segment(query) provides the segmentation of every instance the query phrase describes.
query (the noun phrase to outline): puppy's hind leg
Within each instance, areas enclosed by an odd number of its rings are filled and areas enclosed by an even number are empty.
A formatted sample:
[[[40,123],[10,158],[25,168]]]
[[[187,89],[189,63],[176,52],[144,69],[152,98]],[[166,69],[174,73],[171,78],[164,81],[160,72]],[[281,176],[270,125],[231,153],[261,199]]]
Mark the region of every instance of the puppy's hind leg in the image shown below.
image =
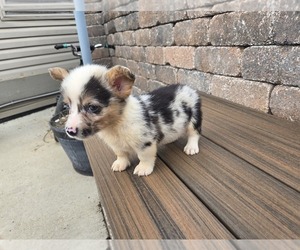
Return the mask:
[[[157,148],[156,142],[150,143],[151,142],[147,143],[146,143],[144,148],[140,150],[138,150],[137,154],[140,161],[138,165],[136,166],[133,173],[139,176],[145,176],[150,175],[153,171],[155,163],[156,158]]]
[[[199,153],[199,149],[198,142],[200,138],[200,134],[199,133],[194,127],[193,123],[191,122],[190,122],[187,129],[187,134],[188,138],[186,146],[184,148],[184,152],[188,155],[192,155],[197,154]]]

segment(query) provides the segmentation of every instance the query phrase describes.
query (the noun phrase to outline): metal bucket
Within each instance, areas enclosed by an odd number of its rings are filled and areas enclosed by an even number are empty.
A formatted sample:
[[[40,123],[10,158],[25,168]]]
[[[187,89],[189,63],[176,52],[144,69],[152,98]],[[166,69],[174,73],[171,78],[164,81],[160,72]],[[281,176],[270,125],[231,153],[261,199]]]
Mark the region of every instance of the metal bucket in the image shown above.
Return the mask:
[[[53,132],[55,137],[61,145],[63,148],[68,157],[72,163],[74,170],[81,174],[92,176],[93,174],[83,142],[78,140],[72,139],[66,135],[64,127],[58,127],[56,121],[67,113],[67,111],[63,112],[53,116],[50,121],[50,125],[51,129]]]

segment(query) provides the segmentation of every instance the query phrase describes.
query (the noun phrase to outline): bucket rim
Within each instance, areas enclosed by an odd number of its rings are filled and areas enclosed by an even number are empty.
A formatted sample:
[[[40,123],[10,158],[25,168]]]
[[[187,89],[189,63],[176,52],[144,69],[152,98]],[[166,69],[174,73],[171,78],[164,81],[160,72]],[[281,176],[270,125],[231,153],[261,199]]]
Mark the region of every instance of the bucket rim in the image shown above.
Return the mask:
[[[64,127],[58,127],[55,125],[55,121],[59,118],[63,116],[65,116],[69,113],[68,110],[64,110],[57,114],[52,117],[49,122],[50,127],[53,132],[55,132],[56,136],[70,140],[76,140],[72,138],[71,138],[66,134],[65,129]]]

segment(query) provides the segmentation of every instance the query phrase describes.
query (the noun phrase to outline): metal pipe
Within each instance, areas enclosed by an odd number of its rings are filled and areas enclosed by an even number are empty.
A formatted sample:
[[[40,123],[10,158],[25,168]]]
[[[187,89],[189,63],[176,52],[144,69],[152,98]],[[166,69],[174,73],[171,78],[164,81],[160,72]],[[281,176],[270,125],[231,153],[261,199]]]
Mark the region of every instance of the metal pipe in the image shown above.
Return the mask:
[[[85,14],[84,16],[85,11],[84,0],[73,0],[75,8],[74,14],[77,30],[80,47],[82,56],[83,64],[91,64],[92,62],[89,39],[86,25]]]

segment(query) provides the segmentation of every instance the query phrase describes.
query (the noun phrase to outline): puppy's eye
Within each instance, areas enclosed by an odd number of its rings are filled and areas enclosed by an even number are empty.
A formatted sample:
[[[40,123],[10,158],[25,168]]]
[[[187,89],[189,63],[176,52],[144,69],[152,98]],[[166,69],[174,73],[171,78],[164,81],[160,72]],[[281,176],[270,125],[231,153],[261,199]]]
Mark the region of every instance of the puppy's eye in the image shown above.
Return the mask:
[[[95,113],[93,114],[98,113],[99,113],[101,109],[101,107],[96,105],[89,104],[88,106],[87,104],[86,111],[89,113]]]

